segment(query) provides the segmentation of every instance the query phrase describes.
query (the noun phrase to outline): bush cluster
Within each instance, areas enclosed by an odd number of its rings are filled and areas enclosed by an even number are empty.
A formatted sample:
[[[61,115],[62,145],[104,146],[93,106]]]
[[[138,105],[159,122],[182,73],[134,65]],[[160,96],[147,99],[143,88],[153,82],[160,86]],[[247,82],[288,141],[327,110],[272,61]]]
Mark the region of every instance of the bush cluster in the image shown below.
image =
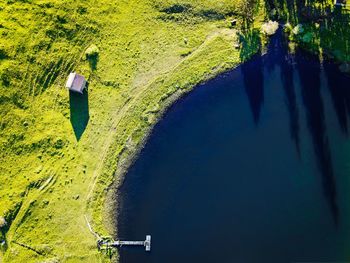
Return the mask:
[[[265,23],[261,26],[261,31],[265,34],[269,36],[273,35],[277,31],[279,24],[278,26],[278,22],[274,21],[270,21],[272,20],[269,21]]]
[[[98,48],[95,44],[93,44],[89,46],[85,52],[86,57],[87,59],[94,58],[98,57],[99,53],[99,49]]]
[[[0,229],[6,226],[7,223],[4,217],[0,216]]]

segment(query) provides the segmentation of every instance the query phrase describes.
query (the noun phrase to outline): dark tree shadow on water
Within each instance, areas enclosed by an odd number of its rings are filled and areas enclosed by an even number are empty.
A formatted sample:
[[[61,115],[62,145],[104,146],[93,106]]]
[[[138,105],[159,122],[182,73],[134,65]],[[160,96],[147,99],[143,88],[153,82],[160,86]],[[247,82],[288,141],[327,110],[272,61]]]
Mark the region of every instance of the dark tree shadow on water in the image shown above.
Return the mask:
[[[320,79],[321,65],[318,59],[314,56],[310,61],[307,57],[309,56],[302,52],[298,51],[296,55],[296,59],[299,76],[300,78],[302,98],[306,113],[306,117],[309,131],[312,137],[312,141],[317,163],[322,177],[322,184],[324,196],[328,203],[335,224],[338,224],[339,211],[337,201],[337,194],[336,185],[332,162],[331,151],[328,137],[326,131],[326,127],[323,102],[321,95],[321,84]]]
[[[263,63],[260,51],[258,54],[254,55],[253,58],[242,64],[241,69],[242,74],[243,78],[244,87],[249,103],[253,117],[254,123],[258,125],[260,118],[260,113],[263,105],[264,97],[264,82]],[[240,52],[241,61],[245,61],[254,53],[253,46],[256,48],[260,46],[260,38],[258,33],[253,30],[246,30],[241,38],[242,48]]]
[[[281,65],[281,78],[284,91],[285,95],[285,101],[288,111],[289,119],[290,135],[295,144],[296,148],[299,158],[301,154],[300,145],[300,133],[299,114],[299,110],[297,104],[296,95],[295,91],[293,75],[294,75],[293,70],[293,65],[285,60]]]
[[[81,137],[85,130],[89,120],[89,109],[88,92],[87,87],[82,94],[70,91],[69,95],[70,101],[70,119],[77,141],[79,141]]]
[[[261,52],[259,52],[250,60],[242,64],[241,69],[242,74],[243,78],[244,87],[249,103],[253,117],[254,122],[257,126],[259,124],[261,112],[263,106],[264,100],[264,68],[267,68],[267,72],[270,73],[274,68],[278,62],[279,50],[279,42],[281,37],[280,33],[277,35],[272,37],[269,43],[268,48],[268,54],[263,58]],[[261,40],[258,34],[253,30],[246,30],[244,35],[241,40],[242,44],[242,49],[240,55],[243,62],[251,55],[251,49],[249,46],[261,47]]]
[[[325,72],[327,76],[328,88],[330,92],[333,104],[337,117],[339,125],[342,131],[346,135],[348,135],[348,118],[350,115],[350,91],[349,86],[350,80],[350,76],[340,72],[337,65],[331,62],[324,63]]]
[[[264,57],[264,65],[266,68],[268,73],[271,73],[278,65],[279,67],[282,62],[281,58],[286,52],[285,53],[285,48],[282,42],[283,40],[283,32],[281,27],[279,27],[275,34],[269,38],[269,42],[267,48],[267,53]]]
[[[243,77],[244,87],[249,103],[252,113],[254,122],[257,126],[259,123],[261,110],[263,105],[264,99],[264,81],[263,66],[262,57],[258,54],[255,58],[241,65],[241,70]]]
[[[290,135],[292,140],[295,144],[296,149],[299,159],[301,154],[300,145],[300,132],[299,115],[299,111],[297,103],[297,100],[294,83],[294,68],[293,64],[294,59],[293,55],[289,53],[288,48],[288,44],[286,40],[283,36],[282,28],[276,33],[277,39],[273,46],[274,48],[273,53],[275,53],[273,58],[278,64],[280,68],[280,73],[283,90],[284,90],[286,107],[288,111]]]

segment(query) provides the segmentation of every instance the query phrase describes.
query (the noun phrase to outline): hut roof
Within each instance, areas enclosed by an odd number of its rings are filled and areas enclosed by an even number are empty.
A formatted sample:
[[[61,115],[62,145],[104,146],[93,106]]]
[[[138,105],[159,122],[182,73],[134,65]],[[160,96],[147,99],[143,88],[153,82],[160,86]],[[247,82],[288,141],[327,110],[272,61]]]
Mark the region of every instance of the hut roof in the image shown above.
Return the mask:
[[[86,85],[86,81],[85,77],[74,72],[69,74],[68,79],[66,83],[66,87],[70,90],[76,92],[83,93],[83,91]]]

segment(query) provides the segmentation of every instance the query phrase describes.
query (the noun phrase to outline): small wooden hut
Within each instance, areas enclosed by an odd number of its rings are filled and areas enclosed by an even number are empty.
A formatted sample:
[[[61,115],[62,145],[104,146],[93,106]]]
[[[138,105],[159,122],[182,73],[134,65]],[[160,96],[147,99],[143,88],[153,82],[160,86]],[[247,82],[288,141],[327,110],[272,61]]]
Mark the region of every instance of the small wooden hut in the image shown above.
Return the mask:
[[[73,72],[69,74],[66,84],[66,88],[74,92],[77,92],[83,94],[83,91],[86,87],[87,82],[84,76],[78,74],[74,72]]]

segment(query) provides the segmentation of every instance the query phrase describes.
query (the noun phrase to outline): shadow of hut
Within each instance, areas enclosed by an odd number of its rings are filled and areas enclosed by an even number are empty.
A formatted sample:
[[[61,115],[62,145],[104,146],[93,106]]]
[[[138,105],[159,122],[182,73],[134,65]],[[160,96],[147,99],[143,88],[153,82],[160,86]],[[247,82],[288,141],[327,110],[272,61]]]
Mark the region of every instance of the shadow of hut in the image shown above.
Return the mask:
[[[77,140],[78,141],[79,141],[87,126],[89,119],[89,108],[88,93],[88,89],[86,88],[82,94],[70,91],[69,90],[70,112],[70,119],[75,136]]]

